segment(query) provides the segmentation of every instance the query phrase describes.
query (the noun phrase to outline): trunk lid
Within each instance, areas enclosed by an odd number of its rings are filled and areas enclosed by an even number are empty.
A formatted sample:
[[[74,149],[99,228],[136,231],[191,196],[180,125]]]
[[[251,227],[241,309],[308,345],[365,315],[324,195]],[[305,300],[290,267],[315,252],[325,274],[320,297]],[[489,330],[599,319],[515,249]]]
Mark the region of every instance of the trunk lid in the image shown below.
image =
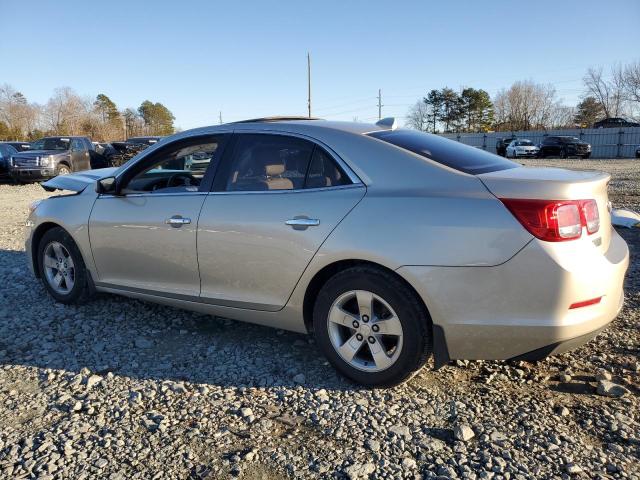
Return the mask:
[[[500,198],[555,200],[582,200],[593,199],[597,202],[600,221],[600,230],[589,237],[602,253],[607,251],[611,237],[611,221],[607,188],[611,177],[606,173],[593,170],[580,171],[557,168],[535,167],[520,167],[476,175],[491,193]]]
[[[78,192],[82,191],[89,185],[93,184],[99,179],[112,176],[118,168],[115,167],[111,168],[107,168],[82,171],[67,175],[60,175],[40,184],[46,191],[67,190]]]

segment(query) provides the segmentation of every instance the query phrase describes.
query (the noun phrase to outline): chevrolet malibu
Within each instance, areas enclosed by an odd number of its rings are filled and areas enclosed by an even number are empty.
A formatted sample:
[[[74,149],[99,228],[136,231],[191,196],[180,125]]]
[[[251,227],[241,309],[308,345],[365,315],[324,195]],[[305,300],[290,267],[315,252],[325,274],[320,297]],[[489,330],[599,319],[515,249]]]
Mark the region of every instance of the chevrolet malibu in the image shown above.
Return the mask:
[[[63,192],[31,206],[26,247],[30,265],[54,300],[67,304],[82,302],[94,292],[106,292],[288,330],[313,333],[322,352],[342,374],[366,386],[391,386],[410,378],[433,355],[436,369],[452,359],[517,359],[533,361],[571,349],[591,339],[615,318],[623,302],[623,279],[628,263],[628,247],[611,226],[607,190],[609,175],[597,172],[523,167],[504,158],[430,134],[398,128],[392,118],[369,124],[282,117],[255,120],[185,131],[154,144],[117,169],[92,170],[54,178],[42,186]]]

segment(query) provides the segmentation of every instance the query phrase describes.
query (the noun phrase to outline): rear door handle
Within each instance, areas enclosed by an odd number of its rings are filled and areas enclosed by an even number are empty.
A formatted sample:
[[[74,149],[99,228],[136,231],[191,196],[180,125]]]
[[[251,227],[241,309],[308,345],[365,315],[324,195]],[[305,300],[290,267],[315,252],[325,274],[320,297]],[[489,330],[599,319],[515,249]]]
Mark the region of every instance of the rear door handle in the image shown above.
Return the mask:
[[[319,219],[302,218],[294,218],[286,221],[285,222],[286,225],[291,226],[295,229],[305,229],[312,226],[317,226],[321,223]]]
[[[183,217],[179,215],[175,215],[165,220],[165,224],[171,225],[172,227],[177,228],[181,227],[183,225],[192,223],[190,218]]]

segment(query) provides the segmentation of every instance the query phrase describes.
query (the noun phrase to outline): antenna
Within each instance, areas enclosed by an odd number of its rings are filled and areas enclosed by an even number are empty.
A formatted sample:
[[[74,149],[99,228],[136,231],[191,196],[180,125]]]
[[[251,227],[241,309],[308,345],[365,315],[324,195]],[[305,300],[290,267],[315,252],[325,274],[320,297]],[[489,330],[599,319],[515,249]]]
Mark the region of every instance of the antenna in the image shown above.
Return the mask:
[[[310,54],[309,51],[307,55],[308,77],[308,117],[311,118],[311,67]]]
[[[381,97],[381,89],[379,89],[378,94],[378,118],[379,120],[382,118],[381,115],[382,102]]]
[[[223,122],[222,118],[222,114],[220,110],[219,113],[219,123],[222,124]]]

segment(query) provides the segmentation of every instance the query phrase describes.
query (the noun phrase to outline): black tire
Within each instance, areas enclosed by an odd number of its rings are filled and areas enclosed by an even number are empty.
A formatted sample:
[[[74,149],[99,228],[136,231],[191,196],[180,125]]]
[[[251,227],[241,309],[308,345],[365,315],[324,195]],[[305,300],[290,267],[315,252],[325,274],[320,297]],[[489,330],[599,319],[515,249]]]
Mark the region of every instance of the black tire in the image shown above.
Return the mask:
[[[589,159],[591,155],[591,153],[586,153],[588,154],[583,155],[583,159]]]
[[[61,175],[67,175],[71,173],[71,170],[69,166],[61,163],[56,168],[56,176]]]
[[[89,276],[82,256],[76,244],[70,235],[62,227],[53,227],[44,234],[39,243],[37,253],[37,263],[41,280],[45,288],[52,297],[57,301],[64,304],[78,304],[83,303],[89,298],[91,291],[89,280]],[[47,245],[53,241],[58,242],[64,246],[69,253],[73,261],[75,278],[74,285],[68,294],[61,294],[57,292],[52,288],[47,279],[44,267],[43,257]]]
[[[568,158],[567,150],[564,148],[562,148],[559,155],[561,159],[565,159]]]
[[[389,387],[402,383],[414,375],[428,360],[432,350],[431,319],[417,295],[398,278],[392,274],[381,269],[369,266],[359,266],[341,271],[327,281],[320,291],[316,300],[313,313],[313,323],[316,340],[320,348],[332,365],[344,376],[362,385],[369,387]],[[393,364],[385,370],[374,372],[360,370],[350,365],[338,354],[330,340],[328,329],[328,315],[333,304],[340,295],[351,290],[367,290],[381,297],[393,308],[401,323],[403,332],[403,344],[399,356]]]

